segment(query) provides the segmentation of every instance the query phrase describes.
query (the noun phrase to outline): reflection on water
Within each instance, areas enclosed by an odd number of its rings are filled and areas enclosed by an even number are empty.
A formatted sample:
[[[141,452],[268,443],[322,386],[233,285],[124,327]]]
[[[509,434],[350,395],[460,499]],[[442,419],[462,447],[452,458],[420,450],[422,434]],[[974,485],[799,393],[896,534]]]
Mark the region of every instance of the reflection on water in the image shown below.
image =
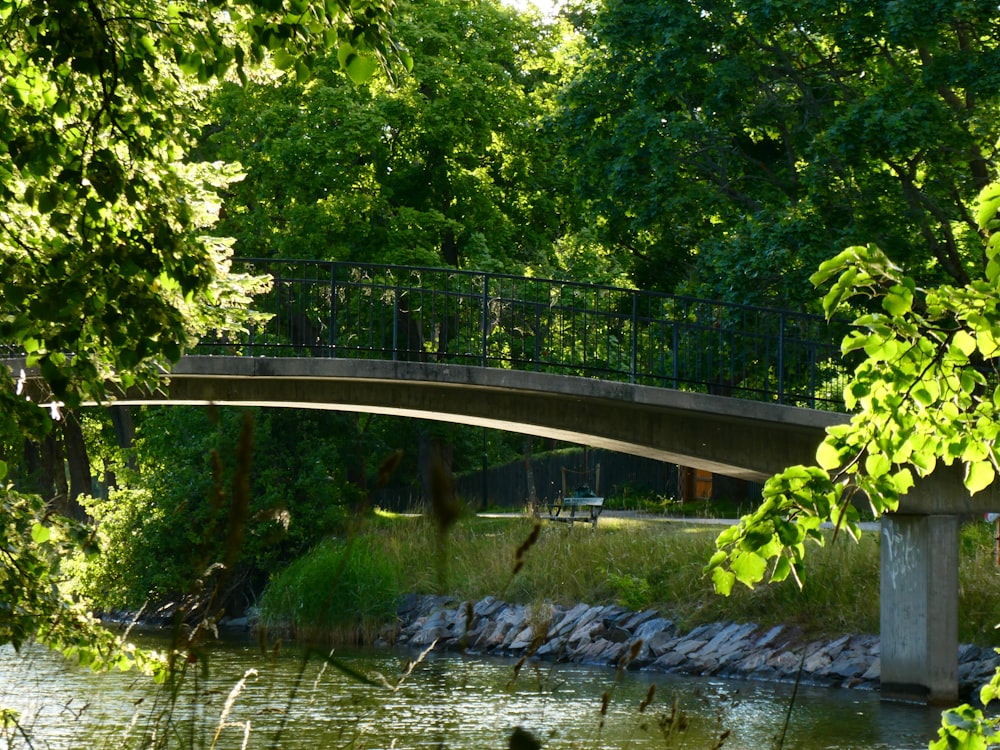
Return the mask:
[[[167,691],[150,686],[145,679],[126,674],[97,675],[67,666],[59,657],[34,648],[19,656],[8,648],[0,649],[0,705],[17,708],[36,748],[111,748],[148,746],[149,737],[169,737],[169,748],[213,747],[236,748],[280,748],[284,750],[446,748],[506,748],[511,729],[521,725],[541,739],[545,748],[644,749],[665,747],[673,704],[676,698],[675,735],[669,747],[708,750],[728,731],[723,748],[750,750],[774,749],[788,710],[791,686],[682,678],[631,672],[617,680],[613,670],[543,663],[525,666],[514,679],[513,662],[452,655],[428,658],[402,679],[408,655],[384,652],[337,652],[334,657],[345,669],[294,653],[265,657],[250,643],[227,643],[213,650],[207,674],[195,672],[173,704]],[[863,748],[924,749],[938,726],[938,712],[908,706],[884,705],[870,692],[799,688],[783,747],[804,750]],[[222,726],[220,721],[233,688],[253,669]],[[21,737],[7,735],[0,748],[30,747]],[[652,684],[657,685],[651,705],[639,712]],[[351,669],[367,676],[374,686],[346,673]],[[602,717],[603,695],[610,696]]]

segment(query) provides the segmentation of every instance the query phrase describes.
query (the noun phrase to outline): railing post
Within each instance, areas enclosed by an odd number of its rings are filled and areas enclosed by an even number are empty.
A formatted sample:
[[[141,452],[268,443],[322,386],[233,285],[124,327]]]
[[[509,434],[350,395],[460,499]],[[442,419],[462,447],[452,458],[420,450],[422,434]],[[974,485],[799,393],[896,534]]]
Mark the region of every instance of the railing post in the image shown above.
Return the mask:
[[[482,308],[481,315],[482,357],[481,364],[486,368],[488,361],[488,337],[487,333],[488,315],[487,311],[489,295],[489,274],[484,272],[483,277]]]
[[[638,335],[638,291],[632,291],[631,340],[630,383],[635,384],[637,375],[637,357]]]
[[[534,340],[534,368],[536,372],[540,372],[541,342],[541,316],[540,305],[537,303],[533,303],[533,307],[535,315]]]
[[[399,304],[399,288],[394,286],[393,307],[392,336],[392,361],[397,361],[398,343]]]
[[[784,365],[784,347],[785,325],[785,312],[780,312],[779,317],[778,357],[778,382],[777,386],[778,392],[778,404],[784,404],[784,380],[785,376]]]
[[[672,327],[672,341],[671,345],[672,357],[672,372],[673,388],[676,389],[679,387],[679,366],[680,356],[678,350],[679,344],[678,321],[674,321]]]
[[[328,351],[328,356],[332,357],[336,357],[336,301],[337,297],[336,290],[336,263],[331,261],[330,268],[330,315],[329,322]]]
[[[246,356],[253,357],[254,335],[254,325],[248,325],[247,344]],[[242,271],[249,275],[260,275],[255,265],[252,271],[248,268],[248,264],[244,263],[243,266]],[[254,306],[255,299],[251,297],[250,307],[253,308]],[[272,278],[272,289],[273,287],[273,276]]]

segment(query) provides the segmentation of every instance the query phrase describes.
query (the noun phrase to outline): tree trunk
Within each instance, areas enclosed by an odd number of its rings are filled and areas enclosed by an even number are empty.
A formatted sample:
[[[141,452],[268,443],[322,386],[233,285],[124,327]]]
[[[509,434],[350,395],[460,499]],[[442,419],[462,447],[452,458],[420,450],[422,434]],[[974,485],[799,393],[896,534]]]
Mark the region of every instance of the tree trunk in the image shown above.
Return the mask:
[[[537,509],[537,496],[534,479],[532,457],[532,438],[529,436],[525,436],[523,442],[523,458],[524,462],[527,491],[527,496],[529,511],[534,516]]]
[[[113,405],[107,408],[116,437],[117,446],[125,457],[126,466],[133,474],[138,471],[136,457],[132,449],[134,441],[135,430],[132,407]],[[105,490],[118,487],[117,477],[112,469],[106,469],[104,479]]]
[[[55,511],[63,515],[69,515],[69,487],[66,475],[63,451],[59,438],[60,430],[53,429],[46,436],[44,440],[39,446],[43,470],[42,479],[45,489],[42,495],[51,505]]]
[[[66,506],[66,515],[81,521],[86,517],[86,513],[79,501],[80,495],[89,495],[92,491],[92,473],[87,449],[79,419],[75,412],[67,410],[64,414],[62,422],[63,428],[63,442],[66,460],[68,464],[70,480]]]
[[[420,438],[419,451],[420,472],[425,497],[428,502],[430,515],[442,530],[447,530],[458,518],[460,514],[459,503],[454,491],[454,480],[452,472],[453,458],[453,446],[440,438],[423,433]]]

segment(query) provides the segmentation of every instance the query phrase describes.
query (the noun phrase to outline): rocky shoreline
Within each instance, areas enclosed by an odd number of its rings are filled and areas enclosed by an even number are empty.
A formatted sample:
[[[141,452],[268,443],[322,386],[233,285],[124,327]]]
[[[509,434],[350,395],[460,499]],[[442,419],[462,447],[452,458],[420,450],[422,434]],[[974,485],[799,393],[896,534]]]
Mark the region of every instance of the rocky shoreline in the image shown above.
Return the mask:
[[[799,629],[783,626],[764,628],[753,624],[723,623],[703,625],[682,634],[674,622],[652,610],[637,612],[615,605],[596,606],[518,605],[488,597],[476,602],[462,602],[450,597],[408,595],[400,606],[398,627],[384,634],[380,643],[424,649],[435,643],[435,649],[462,650],[473,653],[727,678],[792,682],[798,679],[804,684],[874,690],[879,688],[880,648],[878,635],[846,635],[831,641],[808,640]],[[993,676],[1000,659],[993,649],[964,644],[959,650],[959,675],[962,697],[976,697],[979,687]]]

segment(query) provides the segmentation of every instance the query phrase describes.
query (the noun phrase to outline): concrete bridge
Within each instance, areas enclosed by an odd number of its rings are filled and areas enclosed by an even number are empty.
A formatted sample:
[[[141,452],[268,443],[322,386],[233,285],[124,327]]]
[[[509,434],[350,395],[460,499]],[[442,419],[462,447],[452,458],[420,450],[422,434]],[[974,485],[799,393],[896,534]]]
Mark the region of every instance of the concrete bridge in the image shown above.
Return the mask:
[[[331,409],[417,417],[503,429],[646,456],[740,478],[761,480],[794,464],[812,464],[826,427],[848,419],[830,408],[836,405],[842,374],[834,359],[839,348],[820,318],[591,285],[432,269],[408,269],[299,261],[243,261],[236,270],[269,273],[275,281],[271,294],[253,304],[273,315],[266,325],[235,338],[204,339],[193,356],[182,357],[156,391],[115,394],[120,404],[210,404]],[[912,490],[900,512],[883,518],[881,552],[881,674],[883,697],[939,703],[955,702],[958,693],[958,515],[1000,510],[1000,492],[980,493],[972,503],[957,472],[939,471]]]

